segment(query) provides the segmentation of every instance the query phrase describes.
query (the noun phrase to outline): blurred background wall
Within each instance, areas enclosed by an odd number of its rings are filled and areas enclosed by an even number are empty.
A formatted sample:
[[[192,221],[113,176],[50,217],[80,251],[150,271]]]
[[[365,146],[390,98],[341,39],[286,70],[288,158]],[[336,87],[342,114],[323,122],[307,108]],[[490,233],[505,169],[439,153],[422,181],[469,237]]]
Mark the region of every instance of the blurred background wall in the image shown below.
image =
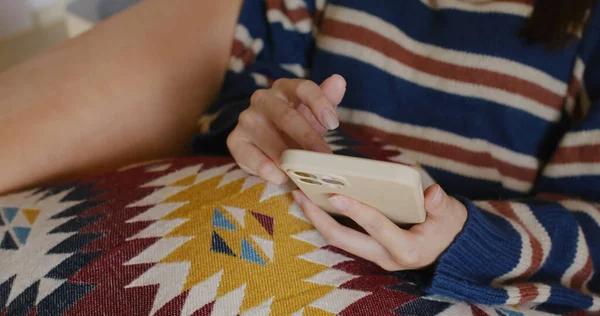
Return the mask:
[[[0,72],[37,54],[67,39],[78,35],[88,30],[100,21],[134,4],[141,0],[0,0]]]

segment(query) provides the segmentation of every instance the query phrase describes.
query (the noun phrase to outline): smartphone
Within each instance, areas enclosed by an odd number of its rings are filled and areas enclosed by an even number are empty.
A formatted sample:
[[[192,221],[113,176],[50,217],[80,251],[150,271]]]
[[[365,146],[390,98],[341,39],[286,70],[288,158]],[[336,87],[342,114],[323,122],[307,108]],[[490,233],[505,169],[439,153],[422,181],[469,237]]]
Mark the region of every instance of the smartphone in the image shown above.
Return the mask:
[[[414,168],[399,164],[331,154],[326,154],[300,150],[288,150],[283,153],[281,163],[282,168],[299,189],[304,192],[311,201],[329,213],[339,215],[335,208],[329,203],[328,198],[335,194],[346,196],[377,209],[392,221],[398,224],[416,224],[424,222],[426,217],[422,182],[420,173]]]

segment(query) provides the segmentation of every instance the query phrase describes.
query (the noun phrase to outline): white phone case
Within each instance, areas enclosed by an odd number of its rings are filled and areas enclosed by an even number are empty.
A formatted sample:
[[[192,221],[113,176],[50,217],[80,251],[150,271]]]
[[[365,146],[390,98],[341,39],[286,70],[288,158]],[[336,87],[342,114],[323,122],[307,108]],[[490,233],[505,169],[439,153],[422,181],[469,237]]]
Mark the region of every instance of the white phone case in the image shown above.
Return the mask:
[[[420,173],[413,168],[405,165],[337,155],[318,153],[300,150],[286,150],[282,156],[282,168],[311,201],[329,213],[339,214],[327,200],[333,193],[347,196],[379,210],[392,221],[399,224],[413,224],[422,223],[426,217],[424,206],[424,199]]]

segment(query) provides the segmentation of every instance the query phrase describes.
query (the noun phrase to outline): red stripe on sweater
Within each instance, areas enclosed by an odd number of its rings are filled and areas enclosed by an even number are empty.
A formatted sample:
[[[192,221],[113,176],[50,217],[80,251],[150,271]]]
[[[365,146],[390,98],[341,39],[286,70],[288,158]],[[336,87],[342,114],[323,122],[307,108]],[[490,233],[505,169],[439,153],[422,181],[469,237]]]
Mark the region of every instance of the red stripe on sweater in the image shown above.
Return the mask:
[[[425,140],[405,135],[387,133],[383,131],[367,126],[360,126],[356,125],[356,128],[383,139],[383,142],[414,151],[427,154],[446,159],[453,160],[458,162],[480,167],[493,168],[497,170],[502,174],[518,180],[529,182],[533,182],[537,175],[537,170],[513,165],[493,157],[489,152],[476,152],[450,145],[429,140]]]
[[[326,19],[322,25],[320,32],[326,35],[365,46],[375,50],[414,69],[437,76],[453,80],[495,88],[518,94],[539,102],[546,106],[559,111],[563,105],[564,98],[532,82],[515,77],[487,70],[464,67],[439,61],[435,59],[410,52],[400,45],[385,37],[380,34],[359,26],[330,19]]]
[[[244,52],[246,49],[245,45],[239,40],[234,38],[231,51],[231,55],[235,57],[241,57]]]
[[[581,90],[582,85],[581,84],[580,80],[574,76],[572,76],[571,81],[571,82],[569,85],[567,93],[571,96],[574,97],[578,95]]]
[[[600,144],[596,145],[584,145],[580,146],[560,147],[557,149],[551,162],[551,163],[556,164],[579,163],[600,163]]]
[[[282,0],[267,0],[266,4],[267,10],[277,10],[281,11],[294,23],[296,23],[311,18],[310,14],[307,9],[302,7],[290,10],[288,10]]]
[[[520,284],[516,286],[519,290],[520,295],[520,299],[519,304],[523,304],[534,300],[538,297],[539,293],[539,291],[536,285],[534,284]]]
[[[590,256],[588,252],[586,263],[583,268],[573,275],[571,282],[570,287],[576,290],[582,290],[584,284],[589,278],[592,275],[593,271],[593,265]]]
[[[232,47],[232,51],[231,54],[232,56],[240,58],[243,62],[246,65],[250,64],[254,60],[256,56],[256,52],[250,47],[246,47],[240,40],[234,39]]]
[[[491,201],[490,204],[502,215],[517,222],[527,233],[530,239],[530,245],[532,250],[532,254],[531,263],[528,269],[527,269],[516,279],[524,279],[532,275],[539,270],[541,266],[543,257],[543,249],[539,241],[536,236],[532,234],[528,228],[517,215],[512,206],[510,202],[495,201]]]

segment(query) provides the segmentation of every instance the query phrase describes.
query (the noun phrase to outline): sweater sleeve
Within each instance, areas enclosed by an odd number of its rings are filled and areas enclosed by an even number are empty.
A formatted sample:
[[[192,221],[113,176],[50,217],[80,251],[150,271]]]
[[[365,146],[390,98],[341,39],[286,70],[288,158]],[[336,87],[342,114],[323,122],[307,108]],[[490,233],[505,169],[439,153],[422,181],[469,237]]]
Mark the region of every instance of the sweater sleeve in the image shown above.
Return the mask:
[[[588,39],[584,39],[579,56],[575,62],[573,78],[566,103],[566,109],[577,122],[572,122],[540,175],[533,198],[509,201],[475,201],[460,199],[468,208],[468,219],[462,232],[439,260],[429,291],[431,293],[491,305],[530,304],[543,311],[578,309],[593,312],[600,312],[600,115],[600,49],[596,48],[600,33],[596,27]]]
[[[226,152],[225,139],[235,126],[240,113],[249,106],[250,97],[258,89],[270,87],[273,81],[282,78],[307,78],[311,62],[310,58],[314,47],[313,32],[324,9],[325,0],[244,0],[236,28],[227,72],[218,99],[198,121],[198,131],[192,143],[192,152],[203,153]]]

